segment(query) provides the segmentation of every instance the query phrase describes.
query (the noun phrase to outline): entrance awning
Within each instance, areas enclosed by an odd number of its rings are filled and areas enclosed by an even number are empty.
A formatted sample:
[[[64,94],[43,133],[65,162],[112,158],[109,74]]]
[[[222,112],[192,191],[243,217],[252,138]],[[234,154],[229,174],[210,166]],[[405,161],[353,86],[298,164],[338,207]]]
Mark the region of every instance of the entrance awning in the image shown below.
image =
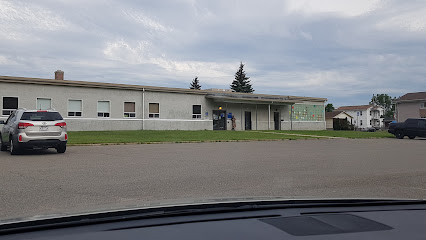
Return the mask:
[[[238,103],[255,104],[263,104],[268,105],[266,104],[281,105],[291,105],[295,103],[295,101],[294,100],[290,100],[289,97],[281,96],[274,96],[268,95],[270,96],[255,95],[232,93],[214,93],[210,94],[207,94],[206,97],[207,98],[211,99],[216,102]]]

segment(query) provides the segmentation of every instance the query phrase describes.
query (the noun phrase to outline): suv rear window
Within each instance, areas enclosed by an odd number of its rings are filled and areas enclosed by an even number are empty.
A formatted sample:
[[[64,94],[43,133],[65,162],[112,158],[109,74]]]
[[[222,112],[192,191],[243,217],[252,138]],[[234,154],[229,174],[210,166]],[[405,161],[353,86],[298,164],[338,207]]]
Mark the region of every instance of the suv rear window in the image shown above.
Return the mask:
[[[57,112],[24,112],[21,118],[21,120],[40,121],[52,121],[63,120],[62,116]]]

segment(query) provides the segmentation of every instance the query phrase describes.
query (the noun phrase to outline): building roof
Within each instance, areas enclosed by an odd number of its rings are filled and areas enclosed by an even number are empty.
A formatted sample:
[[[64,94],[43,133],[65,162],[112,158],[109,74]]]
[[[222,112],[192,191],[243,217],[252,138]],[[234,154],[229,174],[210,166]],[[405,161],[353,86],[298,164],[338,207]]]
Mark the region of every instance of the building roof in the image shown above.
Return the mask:
[[[111,83],[65,80],[46,79],[38,78],[15,77],[11,76],[0,76],[0,83],[17,83],[26,84],[47,85],[62,86],[83,87],[94,88],[117,89],[127,90],[146,91],[177,93],[183,93],[204,95],[230,97],[230,98],[249,99],[252,101],[255,99],[264,101],[275,102],[288,102],[288,103],[304,101],[319,102],[324,102],[328,100],[325,98],[310,97],[290,96],[261,94],[229,92],[210,90],[198,90],[178,88],[161,87],[137,85]]]
[[[343,106],[338,108],[337,110],[366,110],[374,106],[372,105],[361,105],[357,106]]]
[[[330,119],[334,118],[338,115],[342,113],[346,115],[351,118],[353,118],[352,116],[348,114],[344,111],[334,110],[336,111],[331,112],[327,112],[325,113],[325,117],[326,119]]]
[[[402,96],[395,101],[397,102],[408,101],[425,100],[426,100],[426,92],[416,92],[414,93],[408,93]]]
[[[342,112],[344,111],[334,111],[332,112],[325,112],[325,116],[326,120],[328,118],[333,118]]]

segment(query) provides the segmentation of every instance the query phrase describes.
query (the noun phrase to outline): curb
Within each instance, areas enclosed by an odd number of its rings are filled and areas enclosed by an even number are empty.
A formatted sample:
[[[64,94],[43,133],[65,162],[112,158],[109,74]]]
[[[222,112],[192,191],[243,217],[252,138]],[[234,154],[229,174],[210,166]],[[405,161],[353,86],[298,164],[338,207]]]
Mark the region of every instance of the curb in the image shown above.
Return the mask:
[[[214,140],[196,141],[198,140],[190,141],[182,141],[166,142],[168,141],[162,142],[145,142],[113,143],[98,143],[76,144],[72,144],[68,143],[67,146],[99,146],[120,145],[131,145],[154,144],[171,144],[194,143],[204,143],[227,142],[262,142],[269,141],[273,142],[278,141],[286,141],[309,140],[332,140],[365,139],[388,139],[387,137],[357,138],[352,138],[334,137],[330,138],[316,137],[311,137],[307,138],[287,139],[249,139],[243,140],[245,139],[239,140]]]
[[[139,142],[119,143],[100,143],[90,144],[92,143],[84,144],[67,144],[67,146],[99,146],[118,145],[132,145],[153,144],[171,144],[192,143],[204,143],[225,142],[254,142],[275,141],[284,141],[305,140],[318,140],[321,138],[310,138],[302,139],[304,138],[301,138],[297,139],[261,139],[233,140],[216,140],[196,141],[185,141],[165,142]]]

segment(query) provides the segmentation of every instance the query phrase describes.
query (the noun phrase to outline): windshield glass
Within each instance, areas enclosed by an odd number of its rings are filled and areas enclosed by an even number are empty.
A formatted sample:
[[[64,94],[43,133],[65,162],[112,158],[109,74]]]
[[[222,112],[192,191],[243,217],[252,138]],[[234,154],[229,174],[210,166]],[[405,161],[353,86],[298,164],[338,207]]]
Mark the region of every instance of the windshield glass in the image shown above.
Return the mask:
[[[266,1],[243,0],[152,1],[112,0],[104,1],[0,0],[0,121],[5,121],[0,127],[0,220],[50,216],[127,208],[251,199],[359,199],[426,199],[426,80],[426,5],[424,1],[382,0],[272,0]]]
[[[40,121],[54,121],[63,120],[62,116],[58,113],[56,112],[24,112],[22,115],[21,120]]]

